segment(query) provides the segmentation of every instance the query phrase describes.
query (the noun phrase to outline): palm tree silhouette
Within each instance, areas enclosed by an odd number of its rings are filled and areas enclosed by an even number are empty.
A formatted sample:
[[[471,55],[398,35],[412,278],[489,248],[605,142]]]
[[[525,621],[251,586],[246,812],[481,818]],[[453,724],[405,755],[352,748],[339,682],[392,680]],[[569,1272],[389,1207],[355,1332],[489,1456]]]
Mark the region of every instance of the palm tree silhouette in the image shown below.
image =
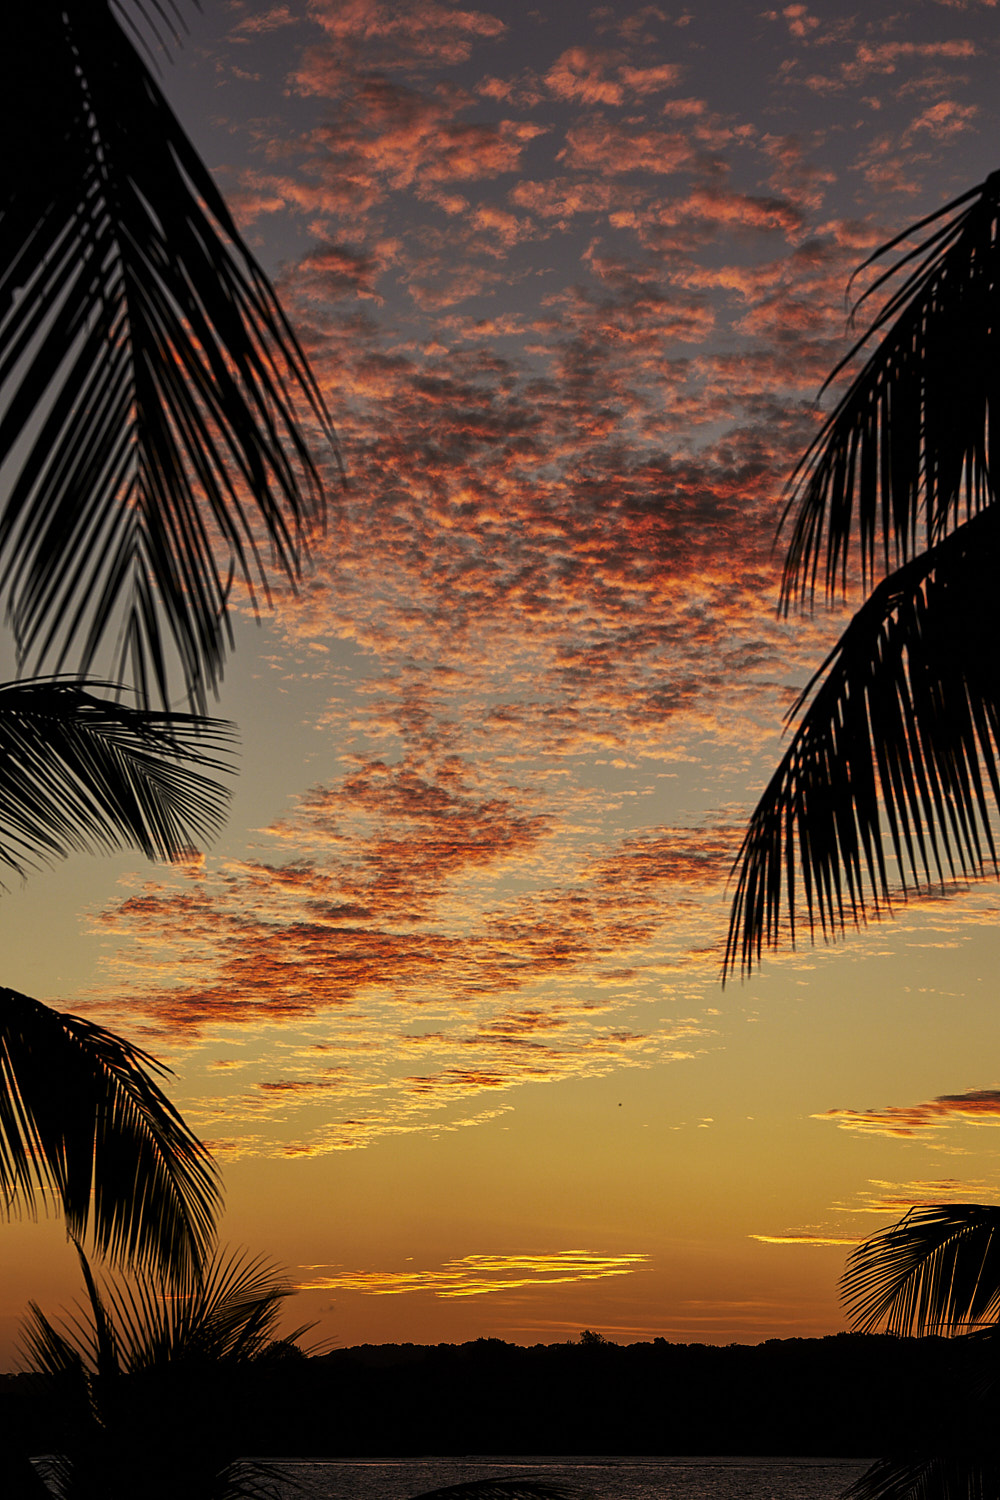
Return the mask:
[[[124,1500],[140,1493],[149,1500],[174,1500],[182,1494],[193,1500],[234,1500],[238,1497],[276,1497],[279,1472],[269,1465],[240,1458],[225,1421],[220,1421],[220,1375],[287,1356],[309,1324],[279,1339],[277,1325],[283,1301],[295,1290],[276,1264],[241,1252],[214,1254],[201,1273],[179,1288],[156,1276],[105,1278],[101,1288],[78,1245],[88,1304],[59,1328],[33,1303],[21,1336],[29,1367],[40,1377],[40,1396],[64,1415],[61,1453],[47,1461],[49,1490],[62,1500]]]
[[[840,1286],[855,1328],[868,1333],[879,1327],[898,1335],[936,1333],[972,1340],[981,1371],[968,1392],[965,1426],[962,1432],[928,1433],[924,1452],[877,1461],[845,1494],[841,1500],[985,1500],[1000,1493],[1000,1450],[994,1436],[1000,1325],[1000,1207],[977,1204],[958,1204],[918,1208],[853,1251]]]
[[[137,21],[180,24],[173,0],[125,11],[106,0],[16,6],[0,57],[0,113],[12,142],[0,172],[0,580],[20,670],[50,673],[0,686],[0,864],[15,872],[77,850],[138,849],[151,857],[180,858],[222,821],[228,726],[204,716],[207,699],[219,687],[230,636],[227,613],[234,579],[242,576],[253,599],[268,593],[268,567],[295,581],[311,527],[322,519],[323,486],[309,445],[320,438],[337,458],[329,419],[314,376],[266,278],[239,235],[213,181],[170,110],[129,28]],[[184,1279],[205,1256],[219,1199],[210,1159],[157,1086],[165,1069],[115,1035],[14,992],[0,989],[0,1189],[8,1212],[34,1208],[38,1191],[54,1189],[74,1236],[91,1232],[102,1254]],[[174,688],[182,690],[193,713],[171,709]]]
[[[883,293],[886,300],[863,335],[826,382],[834,380],[873,337],[879,340],[796,469],[784,521],[792,524],[781,595],[782,609],[810,605],[820,587],[831,597],[843,594],[856,575],[872,591],[788,716],[800,719],[791,742],[754,812],[734,867],[738,872],[723,971],[749,970],[802,920],[828,938],[890,907],[893,894],[975,875],[998,861],[990,820],[1000,794],[1000,660],[996,651],[995,565],[1000,554],[1000,509],[995,505],[1000,381],[1000,172],[879,248],[861,270],[899,253],[858,302]]]

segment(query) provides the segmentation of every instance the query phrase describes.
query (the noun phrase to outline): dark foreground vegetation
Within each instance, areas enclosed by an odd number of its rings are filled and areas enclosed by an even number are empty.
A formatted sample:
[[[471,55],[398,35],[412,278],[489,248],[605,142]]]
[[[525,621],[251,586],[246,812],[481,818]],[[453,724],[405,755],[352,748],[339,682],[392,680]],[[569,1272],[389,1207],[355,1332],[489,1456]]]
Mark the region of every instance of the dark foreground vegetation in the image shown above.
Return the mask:
[[[362,1345],[310,1359],[286,1345],[255,1367],[214,1369],[197,1396],[200,1411],[243,1452],[305,1456],[491,1453],[779,1454],[860,1456],[919,1448],[928,1430],[958,1419],[979,1353],[973,1343],[932,1337],[841,1334],[821,1339],[791,1339],[722,1347],[654,1341],[620,1346],[598,1340],[523,1348],[490,1338],[459,1345]],[[29,1375],[0,1376],[0,1430],[17,1431],[37,1453],[60,1450],[65,1417],[49,1394],[42,1403]]]

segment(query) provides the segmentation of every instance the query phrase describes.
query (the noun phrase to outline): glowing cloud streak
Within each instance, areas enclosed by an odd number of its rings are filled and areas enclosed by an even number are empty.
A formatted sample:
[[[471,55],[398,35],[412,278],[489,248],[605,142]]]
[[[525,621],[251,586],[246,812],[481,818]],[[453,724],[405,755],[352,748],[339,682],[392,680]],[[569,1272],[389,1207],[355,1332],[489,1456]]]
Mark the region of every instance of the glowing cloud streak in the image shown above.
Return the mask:
[[[328,1290],[357,1291],[366,1295],[391,1296],[428,1292],[442,1299],[482,1296],[536,1286],[545,1287],[628,1275],[644,1268],[650,1259],[644,1254],[601,1255],[595,1252],[581,1250],[529,1255],[471,1255],[447,1262],[437,1271],[427,1270],[408,1272],[358,1271],[311,1277],[296,1283],[299,1290]],[[313,1272],[321,1267],[307,1267]]]

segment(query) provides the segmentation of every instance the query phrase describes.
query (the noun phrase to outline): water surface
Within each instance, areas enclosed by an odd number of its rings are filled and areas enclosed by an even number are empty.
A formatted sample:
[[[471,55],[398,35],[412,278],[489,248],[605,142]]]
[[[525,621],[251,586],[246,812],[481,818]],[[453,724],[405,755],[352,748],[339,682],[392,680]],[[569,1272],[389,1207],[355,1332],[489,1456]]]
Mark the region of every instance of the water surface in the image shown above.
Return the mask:
[[[868,1465],[869,1460],[832,1458],[688,1457],[558,1457],[349,1459],[322,1461],[282,1461],[281,1467],[300,1485],[299,1500],[404,1500],[436,1487],[487,1478],[535,1478],[574,1486],[599,1500],[738,1500],[835,1500]],[[289,1486],[289,1500],[294,1500],[295,1486]]]

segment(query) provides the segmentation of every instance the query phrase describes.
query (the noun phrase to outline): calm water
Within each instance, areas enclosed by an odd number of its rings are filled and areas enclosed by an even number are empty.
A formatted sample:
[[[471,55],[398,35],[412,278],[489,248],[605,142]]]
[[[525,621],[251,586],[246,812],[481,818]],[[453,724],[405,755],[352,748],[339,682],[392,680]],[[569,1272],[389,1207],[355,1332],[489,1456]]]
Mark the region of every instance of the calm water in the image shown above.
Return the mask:
[[[281,1465],[300,1486],[299,1500],[405,1500],[435,1487],[488,1478],[534,1478],[574,1485],[597,1500],[751,1500],[835,1500],[868,1465],[866,1460],[811,1458],[575,1458],[555,1458],[354,1460],[286,1462]],[[293,1500],[295,1489],[291,1486],[288,1500]]]

